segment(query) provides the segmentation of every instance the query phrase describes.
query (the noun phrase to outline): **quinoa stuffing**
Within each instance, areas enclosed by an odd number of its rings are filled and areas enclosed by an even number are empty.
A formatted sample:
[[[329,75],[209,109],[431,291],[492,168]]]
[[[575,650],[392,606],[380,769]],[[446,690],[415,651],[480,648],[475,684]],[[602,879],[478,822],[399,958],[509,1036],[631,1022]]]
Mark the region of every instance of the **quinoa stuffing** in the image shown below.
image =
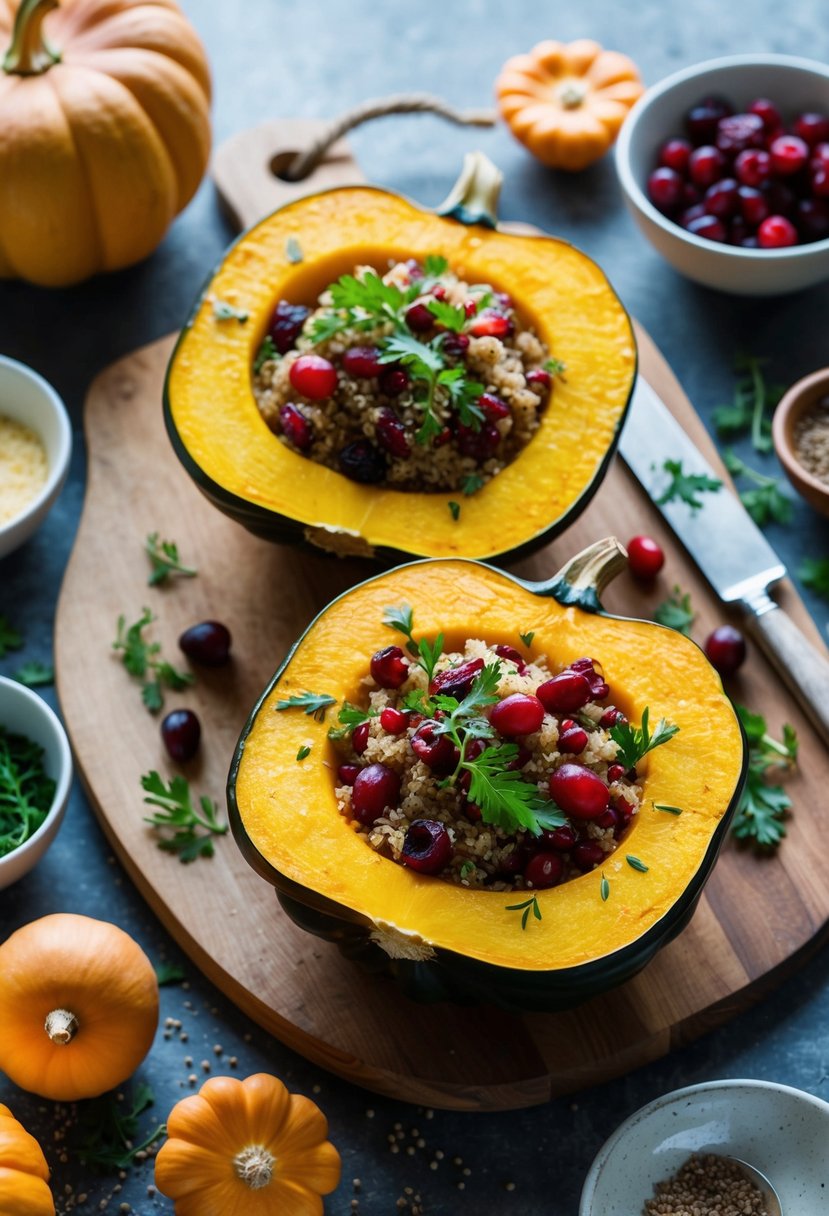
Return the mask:
[[[565,370],[518,314],[510,297],[487,284],[469,284],[453,273],[442,256],[392,263],[382,276],[371,266],[360,266],[321,293],[316,309],[279,299],[253,369],[254,396],[268,427],[290,448],[361,483],[411,490],[473,494],[512,461],[534,435],[550,396],[554,376]]]

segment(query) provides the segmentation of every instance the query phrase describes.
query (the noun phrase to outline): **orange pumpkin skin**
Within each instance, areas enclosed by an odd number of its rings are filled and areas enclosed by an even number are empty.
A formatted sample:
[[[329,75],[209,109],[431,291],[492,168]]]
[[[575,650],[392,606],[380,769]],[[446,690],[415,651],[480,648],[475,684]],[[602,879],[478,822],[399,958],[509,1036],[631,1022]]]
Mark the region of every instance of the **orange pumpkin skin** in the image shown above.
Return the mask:
[[[192,197],[205,171],[210,151],[210,74],[203,46],[173,0],[64,0],[61,8],[45,17],[45,42],[60,53],[60,61],[22,75],[30,56],[25,55],[22,68],[0,58],[0,278],[22,278],[43,286],[63,286],[135,263],[155,250],[172,220]],[[0,0],[0,55],[11,43],[17,0]],[[33,7],[32,21],[38,23],[57,0],[20,0]]]
[[[21,1088],[56,1101],[69,1101],[100,1095],[131,1076],[151,1046],[158,1023],[158,983],[152,964],[136,942],[117,926],[80,915],[55,913],[20,928],[0,946],[0,1068]]]
[[[180,1100],[167,1119],[168,1139],[157,1153],[154,1179],[160,1192],[174,1201],[175,1216],[323,1216],[322,1196],[331,1193],[340,1182],[341,1164],[338,1152],[327,1139],[328,1123],[316,1104],[303,1096],[289,1093],[281,1081],[269,1074],[256,1074],[244,1080],[219,1076],[206,1081],[199,1093]]]
[[[48,1185],[49,1169],[39,1144],[21,1125],[6,1106],[0,1104],[0,1212],[5,1216],[55,1216],[55,1205]]]
[[[614,142],[629,110],[642,93],[644,88],[634,62],[619,52],[605,50],[593,40],[582,39],[566,44],[551,40],[540,42],[529,53],[513,57],[505,63],[496,81],[496,95],[501,113],[513,134],[538,159],[547,166],[572,171],[582,170],[606,153]]]

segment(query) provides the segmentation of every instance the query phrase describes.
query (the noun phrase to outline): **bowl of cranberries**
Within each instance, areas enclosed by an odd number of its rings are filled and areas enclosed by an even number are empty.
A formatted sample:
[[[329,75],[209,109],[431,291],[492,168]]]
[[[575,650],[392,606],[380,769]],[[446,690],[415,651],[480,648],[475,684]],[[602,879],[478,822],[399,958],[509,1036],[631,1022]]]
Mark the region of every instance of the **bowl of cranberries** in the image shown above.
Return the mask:
[[[829,278],[829,66],[797,57],[770,54],[733,56],[708,62],[680,71],[648,90],[634,107],[624,125],[617,145],[616,164],[626,201],[639,228],[662,256],[684,275],[707,286],[741,295],[772,295],[798,290]]]

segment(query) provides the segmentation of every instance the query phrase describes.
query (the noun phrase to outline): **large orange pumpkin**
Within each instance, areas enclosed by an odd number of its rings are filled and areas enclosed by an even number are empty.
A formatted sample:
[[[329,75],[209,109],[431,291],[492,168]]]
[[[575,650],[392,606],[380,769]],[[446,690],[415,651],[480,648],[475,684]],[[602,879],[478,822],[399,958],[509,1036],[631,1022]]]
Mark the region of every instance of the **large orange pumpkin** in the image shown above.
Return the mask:
[[[170,223],[192,197],[206,169],[210,147],[210,75],[202,44],[173,0],[65,0],[56,13],[56,0],[0,0],[0,52],[9,47],[0,64],[0,278],[23,278],[44,286],[63,286],[137,262],[157,247]]]

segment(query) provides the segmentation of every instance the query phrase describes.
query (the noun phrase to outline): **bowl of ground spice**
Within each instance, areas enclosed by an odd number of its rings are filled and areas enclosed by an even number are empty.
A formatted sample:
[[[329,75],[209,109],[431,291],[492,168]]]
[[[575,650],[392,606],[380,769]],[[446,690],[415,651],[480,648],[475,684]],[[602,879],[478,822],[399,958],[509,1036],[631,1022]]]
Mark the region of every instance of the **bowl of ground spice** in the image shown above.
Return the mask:
[[[759,1216],[779,1216],[776,1204],[736,1163],[746,1162],[768,1179],[779,1198],[781,1216],[814,1216],[825,1211],[829,1186],[829,1103],[808,1093],[766,1080],[722,1080],[691,1086],[664,1095],[633,1114],[607,1140],[592,1165],[581,1196],[579,1216]]]
[[[791,483],[811,506],[821,514],[829,516],[829,368],[824,368],[796,382],[783,397],[774,413],[773,436],[776,452]]]
[[[24,543],[42,522],[58,496],[67,475],[72,445],[71,426],[62,400],[48,382],[22,363],[0,355],[0,559]]]

